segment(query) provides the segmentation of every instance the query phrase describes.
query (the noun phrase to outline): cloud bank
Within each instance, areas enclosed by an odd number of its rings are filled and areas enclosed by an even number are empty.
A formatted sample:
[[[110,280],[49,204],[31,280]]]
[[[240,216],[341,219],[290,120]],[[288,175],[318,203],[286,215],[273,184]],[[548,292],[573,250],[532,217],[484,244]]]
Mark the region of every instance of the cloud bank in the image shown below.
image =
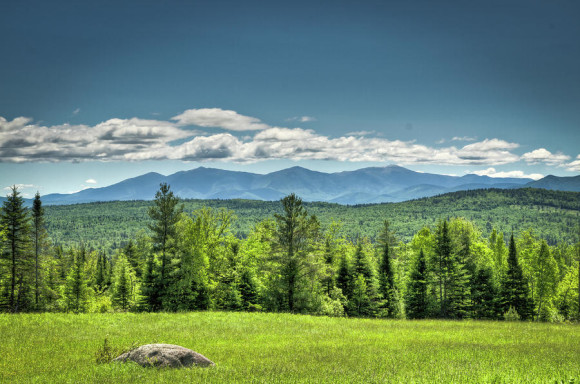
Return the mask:
[[[466,145],[437,148],[410,141],[391,140],[374,135],[370,132],[353,132],[344,136],[332,137],[319,134],[312,129],[276,127],[263,123],[260,119],[217,108],[205,109],[189,109],[167,121],[135,118],[129,119],[110,119],[94,126],[68,124],[48,126],[33,123],[31,118],[19,117],[10,121],[0,116],[0,162],[9,162],[114,161],[171,160],[194,161],[226,161],[244,163],[275,159],[304,160],[329,160],[359,162],[391,162],[399,164],[474,165],[495,166],[517,162],[522,159],[528,162],[545,162],[549,164],[562,164],[570,158],[560,153],[553,154],[543,148],[527,153],[521,157],[512,152],[520,145],[495,138],[472,142]],[[222,129],[222,132],[206,133],[192,130],[191,126]],[[569,169],[580,168],[580,159],[568,164]],[[253,135],[241,136],[240,132],[254,131]],[[466,142],[473,138],[453,138]],[[490,167],[489,174],[500,174]],[[532,177],[523,175],[510,177]]]

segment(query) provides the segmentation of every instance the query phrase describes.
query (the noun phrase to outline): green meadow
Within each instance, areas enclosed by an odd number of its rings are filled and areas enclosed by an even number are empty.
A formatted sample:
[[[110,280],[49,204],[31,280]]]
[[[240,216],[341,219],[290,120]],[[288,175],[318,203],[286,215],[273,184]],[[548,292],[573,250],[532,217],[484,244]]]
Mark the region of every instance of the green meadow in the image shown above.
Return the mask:
[[[381,383],[388,382],[421,383],[580,383],[580,326],[576,324],[561,324],[514,322],[422,320],[418,321],[334,318],[271,313],[194,312],[190,313],[42,314],[0,315],[0,383],[170,383],[201,382],[205,383],[274,382]],[[144,368],[133,364],[97,363],[97,357],[106,337],[113,348],[121,350],[137,344],[166,343],[182,345],[203,354],[218,365],[213,368],[164,369]]]

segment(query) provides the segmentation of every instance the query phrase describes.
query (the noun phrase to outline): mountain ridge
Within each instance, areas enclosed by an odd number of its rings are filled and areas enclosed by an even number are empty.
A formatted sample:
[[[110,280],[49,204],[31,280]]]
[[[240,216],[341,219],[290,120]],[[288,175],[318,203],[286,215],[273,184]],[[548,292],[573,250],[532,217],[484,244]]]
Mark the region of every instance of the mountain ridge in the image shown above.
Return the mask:
[[[369,167],[356,170],[327,173],[296,166],[265,174],[200,167],[167,175],[151,172],[124,180],[109,186],[85,189],[71,194],[47,194],[41,198],[46,205],[55,205],[106,201],[153,200],[160,183],[168,183],[175,194],[183,199],[247,199],[271,201],[277,200],[291,193],[295,193],[305,201],[318,201],[331,202],[347,205],[405,201],[457,191],[491,188],[508,189],[528,187],[580,192],[580,176],[560,177],[551,175],[539,180],[511,178],[496,178],[472,174],[457,176],[418,172],[396,165],[382,167]]]

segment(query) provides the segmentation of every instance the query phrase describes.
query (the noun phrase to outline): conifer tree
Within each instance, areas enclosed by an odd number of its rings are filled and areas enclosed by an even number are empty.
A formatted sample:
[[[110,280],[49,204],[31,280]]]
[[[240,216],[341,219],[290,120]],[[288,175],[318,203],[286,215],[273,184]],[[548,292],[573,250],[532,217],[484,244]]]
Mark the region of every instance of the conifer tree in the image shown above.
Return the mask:
[[[129,240],[129,241],[123,249],[123,253],[124,253],[129,264],[132,270],[137,271],[140,267],[140,263],[138,251],[136,246],[132,239]]]
[[[77,313],[86,311],[89,303],[89,290],[86,279],[84,260],[85,252],[84,245],[79,251],[74,253],[74,259],[72,265],[66,278],[66,282],[64,288],[64,297],[66,310]]]
[[[347,258],[345,254],[343,254],[340,261],[339,268],[337,272],[337,287],[341,289],[343,295],[349,300],[352,296],[352,290],[353,280],[351,270]]]
[[[123,310],[128,309],[132,301],[133,295],[133,277],[131,271],[131,267],[126,257],[122,253],[117,261],[114,276],[112,302],[114,304]]]
[[[493,275],[490,268],[480,268],[476,273],[473,282],[471,292],[473,307],[472,309],[474,318],[481,319],[495,319],[499,316],[498,309],[498,302],[497,298],[498,294],[497,290],[493,282]]]
[[[386,219],[383,223],[383,229],[379,237],[381,244],[382,251],[381,260],[379,268],[379,293],[383,301],[382,307],[386,312],[387,317],[396,317],[398,310],[397,290],[395,286],[394,273],[391,261],[391,232],[389,228],[389,223]]]
[[[249,307],[258,303],[258,299],[257,288],[255,278],[249,268],[244,268],[242,273],[240,277],[240,282],[238,288],[241,296],[241,300],[243,308],[246,309],[251,308]]]
[[[9,312],[19,312],[27,309],[31,301],[30,294],[30,286],[33,282],[32,280],[33,262],[31,254],[30,221],[27,210],[24,206],[24,201],[19,192],[16,186],[11,186],[11,192],[7,197],[0,212],[0,226],[4,231],[2,259],[3,263],[6,267],[8,276],[7,281],[5,304]]]
[[[439,301],[440,309],[439,316],[445,318],[449,317],[450,301],[450,294],[455,265],[452,256],[452,251],[451,240],[449,234],[448,225],[446,220],[438,225],[436,235],[435,258],[433,261],[433,271],[437,277],[438,281]]]
[[[141,310],[150,311],[155,311],[159,310],[161,305],[159,292],[157,289],[157,283],[158,279],[157,272],[157,268],[154,254],[152,253],[147,256],[141,284],[141,301],[139,306]]]
[[[367,256],[363,249],[362,243],[359,242],[356,249],[354,257],[353,269],[352,271],[354,279],[353,280],[352,293],[351,312],[360,316],[374,316],[376,312],[376,283],[373,269]],[[364,286],[364,294],[360,293]]]
[[[183,210],[183,206],[178,206],[180,199],[173,194],[168,183],[161,183],[160,187],[155,196],[154,204],[149,210],[149,215],[154,223],[148,225],[149,229],[153,232],[152,241],[154,251],[158,252],[160,259],[159,268],[159,272],[155,274],[149,273],[148,278],[155,275],[156,279],[153,287],[145,289],[144,294],[151,295],[158,294],[162,300],[167,291],[170,283],[170,257],[174,250],[174,242],[176,234],[176,225],[180,219]],[[156,265],[153,261],[147,265],[151,267]],[[151,302],[157,301],[152,297],[148,300]],[[156,304],[154,309],[158,309]]]
[[[300,199],[294,194],[290,194],[281,200],[284,211],[282,215],[278,214],[275,215],[277,225],[276,232],[276,241],[275,245],[279,252],[273,259],[278,266],[282,292],[284,299],[284,307],[291,312],[295,311],[297,297],[306,277],[314,274],[318,266],[316,260],[312,260],[313,243],[319,238],[319,224],[316,216],[309,216]]]
[[[413,319],[422,319],[428,317],[428,274],[426,260],[423,249],[421,249],[409,277],[409,284],[407,288],[406,313],[408,318]]]
[[[44,209],[40,198],[40,194],[37,192],[34,199],[32,209],[32,235],[34,254],[34,296],[35,298],[34,303],[36,310],[40,309],[41,303],[41,292],[42,288],[41,273],[44,254],[46,246],[46,240],[47,236],[44,221]]]
[[[521,319],[525,320],[531,317],[532,311],[532,306],[529,297],[527,281],[525,279],[520,265],[518,261],[517,252],[513,235],[512,233],[509,244],[508,258],[507,262],[508,266],[505,277],[502,284],[502,291],[503,311],[507,312],[511,306],[516,310]]]

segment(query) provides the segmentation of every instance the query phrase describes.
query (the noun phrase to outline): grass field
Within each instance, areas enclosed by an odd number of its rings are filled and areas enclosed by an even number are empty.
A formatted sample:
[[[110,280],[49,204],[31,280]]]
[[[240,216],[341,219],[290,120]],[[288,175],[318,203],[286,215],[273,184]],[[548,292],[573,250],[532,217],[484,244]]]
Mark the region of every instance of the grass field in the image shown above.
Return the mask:
[[[201,312],[177,314],[44,314],[0,315],[0,383],[163,383],[208,382],[219,383],[242,382],[310,382],[346,383],[421,382],[444,383],[529,383],[580,382],[580,329],[579,325],[467,321],[403,321],[332,318],[279,314]],[[95,358],[106,337],[116,348],[155,342],[178,344],[203,354],[217,364],[215,368],[166,369],[144,368],[131,364],[110,363],[98,364]]]

